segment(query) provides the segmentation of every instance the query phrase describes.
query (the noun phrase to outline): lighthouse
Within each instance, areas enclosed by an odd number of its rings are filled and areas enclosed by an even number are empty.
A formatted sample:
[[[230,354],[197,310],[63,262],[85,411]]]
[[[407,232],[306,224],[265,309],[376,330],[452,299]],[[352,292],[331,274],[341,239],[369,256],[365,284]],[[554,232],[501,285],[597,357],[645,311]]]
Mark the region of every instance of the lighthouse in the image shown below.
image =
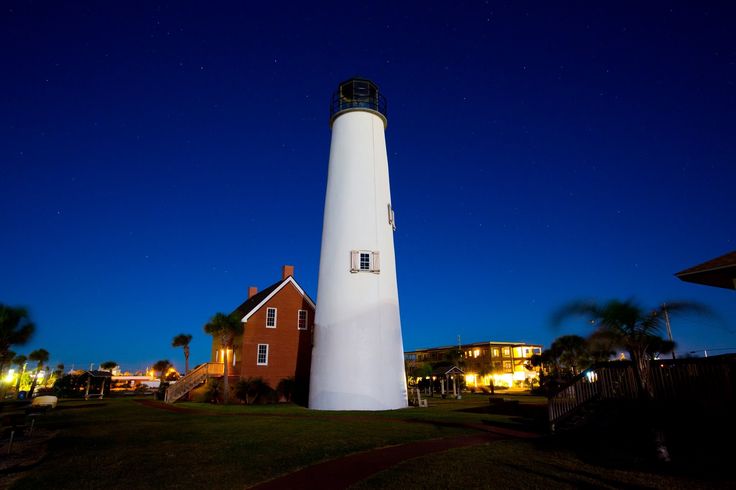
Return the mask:
[[[395,226],[390,190],[388,163],[384,131],[387,125],[386,100],[376,84],[366,79],[354,78],[340,84],[330,103],[330,123],[332,131],[323,224],[310,384],[309,407],[322,410],[383,410],[405,408],[407,400],[393,235]]]

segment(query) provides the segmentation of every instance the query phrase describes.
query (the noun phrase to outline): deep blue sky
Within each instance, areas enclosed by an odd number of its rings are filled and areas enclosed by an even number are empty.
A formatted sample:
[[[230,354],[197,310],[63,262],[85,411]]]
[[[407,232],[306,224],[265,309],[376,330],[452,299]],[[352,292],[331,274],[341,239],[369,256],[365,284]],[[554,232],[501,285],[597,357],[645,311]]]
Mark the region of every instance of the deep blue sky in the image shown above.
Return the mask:
[[[337,82],[357,74],[375,79],[389,100],[388,151],[398,230],[395,235],[404,341],[406,349],[493,339],[549,344],[560,333],[585,333],[585,326],[573,323],[557,332],[548,325],[552,310],[576,298],[636,298],[652,307],[665,299],[693,299],[711,305],[720,319],[673,318],[673,330],[681,350],[736,348],[736,296],[730,291],[683,283],[673,273],[736,248],[736,119],[736,17],[733,7],[673,4],[593,6],[586,2],[541,6],[507,2],[419,2],[312,4],[308,6],[108,2],[69,3],[4,1],[0,15],[0,303],[29,306],[39,330],[22,352],[44,346],[53,360],[78,367],[113,359],[134,370],[164,357],[181,364],[181,352],[170,347],[171,338],[180,331],[194,334],[192,363],[207,361],[210,341],[201,327],[215,311],[230,311],[246,297],[249,284],[264,288],[279,279],[281,264],[295,264],[297,279],[315,299],[329,143],[328,103]]]

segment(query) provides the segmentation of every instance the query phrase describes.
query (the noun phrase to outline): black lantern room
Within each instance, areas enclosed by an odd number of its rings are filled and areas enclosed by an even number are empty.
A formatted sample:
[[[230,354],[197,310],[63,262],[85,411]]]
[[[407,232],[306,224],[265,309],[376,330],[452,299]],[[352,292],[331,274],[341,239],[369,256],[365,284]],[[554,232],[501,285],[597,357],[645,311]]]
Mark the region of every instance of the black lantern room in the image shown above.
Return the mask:
[[[384,127],[387,123],[387,106],[385,97],[380,93],[379,88],[375,83],[367,79],[356,77],[340,83],[338,88],[333,94],[330,106],[330,127],[338,116],[346,112],[357,110],[372,112],[379,116],[384,122]]]

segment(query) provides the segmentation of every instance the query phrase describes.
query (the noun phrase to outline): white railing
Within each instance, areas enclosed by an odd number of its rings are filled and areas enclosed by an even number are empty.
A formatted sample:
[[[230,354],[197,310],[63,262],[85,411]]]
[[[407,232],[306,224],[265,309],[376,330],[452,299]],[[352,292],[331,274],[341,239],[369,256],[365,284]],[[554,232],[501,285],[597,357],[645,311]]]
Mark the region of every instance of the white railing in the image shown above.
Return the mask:
[[[222,376],[224,371],[224,367],[222,363],[205,363],[196,368],[167,388],[165,395],[165,403],[173,403],[192,390],[204,382],[210,377],[215,376]]]

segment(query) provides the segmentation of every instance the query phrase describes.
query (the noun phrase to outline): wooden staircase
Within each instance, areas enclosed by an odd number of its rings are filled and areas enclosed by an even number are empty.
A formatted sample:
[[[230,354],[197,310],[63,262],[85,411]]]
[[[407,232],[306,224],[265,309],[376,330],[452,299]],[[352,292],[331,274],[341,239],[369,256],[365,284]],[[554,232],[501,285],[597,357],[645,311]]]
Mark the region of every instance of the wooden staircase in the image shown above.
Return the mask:
[[[164,401],[167,403],[173,403],[188,393],[193,389],[205,382],[209,378],[223,376],[224,370],[223,363],[206,363],[199,366],[181,378],[175,383],[169,386],[166,391]]]

